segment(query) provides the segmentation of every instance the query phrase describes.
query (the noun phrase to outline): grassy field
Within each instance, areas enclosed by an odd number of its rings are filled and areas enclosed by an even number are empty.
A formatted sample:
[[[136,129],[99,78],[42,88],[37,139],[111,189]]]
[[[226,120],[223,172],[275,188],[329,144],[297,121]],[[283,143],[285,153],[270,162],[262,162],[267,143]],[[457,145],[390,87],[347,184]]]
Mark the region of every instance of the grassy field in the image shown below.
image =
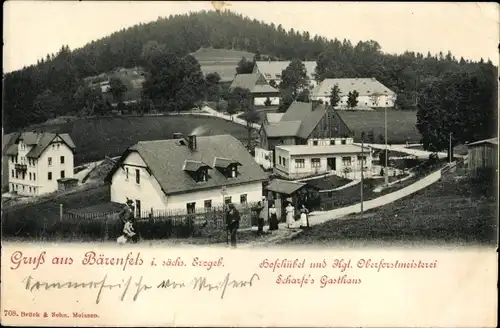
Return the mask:
[[[332,176],[323,177],[315,179],[304,181],[311,185],[316,187],[320,190],[329,190],[337,188],[347,184],[351,182],[351,180],[341,177],[330,175]]]
[[[303,233],[287,243],[296,244],[326,244],[352,246],[396,245],[405,244],[426,244],[430,245],[455,244],[463,245],[480,244],[496,245],[498,227],[496,220],[497,216],[495,192],[492,181],[473,181],[467,178],[457,180],[451,175],[447,175],[440,181],[408,197],[382,207],[366,212],[365,217],[361,218],[357,215],[330,221],[315,227]]]
[[[217,118],[202,116],[190,116],[163,116],[153,117],[149,116],[139,117],[105,117],[79,118],[73,121],[56,124],[40,125],[39,128],[49,132],[69,133],[77,146],[75,157],[75,166],[88,162],[100,160],[107,156],[112,157],[119,156],[129,147],[140,141],[172,138],[173,132],[179,132],[187,135],[194,132],[200,135],[207,135],[230,134],[243,141],[247,138],[246,127]]]

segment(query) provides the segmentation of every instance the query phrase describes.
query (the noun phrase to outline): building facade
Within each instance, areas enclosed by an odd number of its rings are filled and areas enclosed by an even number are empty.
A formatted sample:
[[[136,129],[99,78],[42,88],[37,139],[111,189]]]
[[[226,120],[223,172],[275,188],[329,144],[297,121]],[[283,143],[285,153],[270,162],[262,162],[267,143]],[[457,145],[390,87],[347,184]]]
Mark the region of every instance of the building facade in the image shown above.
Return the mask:
[[[257,73],[252,73],[250,74],[240,74],[236,75],[229,89],[231,91],[236,88],[240,88],[249,90],[252,96],[252,101],[255,106],[278,106],[280,102],[280,91],[270,86],[261,74]]]
[[[348,96],[349,92],[357,91],[359,95],[357,99],[358,101],[357,108],[394,108],[397,97],[396,93],[395,93],[374,78],[340,78],[338,79],[325,79],[312,90],[311,95],[311,100],[321,101],[330,103],[330,96],[332,88],[336,85],[338,85],[340,93],[340,100],[335,109],[348,109]]]
[[[365,177],[369,178],[372,174],[372,152],[368,147],[364,147],[363,152],[360,146],[349,144],[337,144],[333,145],[318,145],[312,146],[308,145],[294,146],[276,146],[276,155],[278,160],[274,168],[280,173],[289,178],[298,178],[315,175],[330,173],[350,179],[360,179],[362,168]],[[323,144],[327,142],[325,139]]]
[[[159,210],[180,213],[194,213],[200,210],[205,210],[230,202],[236,205],[243,205],[260,201],[263,194],[263,182],[267,180],[267,176],[250,155],[243,144],[233,137],[228,135],[202,137],[190,136],[186,138],[177,136],[176,139],[140,142],[127,150],[122,156],[117,165],[106,179],[111,183],[111,202],[124,203],[130,198],[134,203],[137,215]]]
[[[25,196],[36,196],[52,192],[58,190],[58,179],[64,179],[73,178],[74,174],[74,158],[75,146],[72,140],[68,134],[43,133],[24,132],[18,135],[14,143],[7,149],[6,154],[9,159],[8,171],[9,173],[9,192]]]

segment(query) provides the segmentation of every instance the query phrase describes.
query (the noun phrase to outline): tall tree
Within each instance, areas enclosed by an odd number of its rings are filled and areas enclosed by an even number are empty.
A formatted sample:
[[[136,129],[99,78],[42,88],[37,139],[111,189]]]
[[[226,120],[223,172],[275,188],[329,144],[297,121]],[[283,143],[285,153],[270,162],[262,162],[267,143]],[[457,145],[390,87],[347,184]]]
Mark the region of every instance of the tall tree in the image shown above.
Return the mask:
[[[238,74],[249,74],[253,72],[254,65],[254,61],[248,60],[244,57],[242,57],[238,64],[237,69],[236,67],[237,73]]]
[[[358,99],[359,93],[355,90],[353,91],[348,93],[347,103],[347,107],[353,109],[351,108],[355,108],[358,104]]]
[[[114,101],[117,102],[122,102],[124,97],[124,95],[127,91],[127,87],[126,86],[121,79],[114,77],[112,77],[109,82],[110,86],[110,90],[109,90],[113,96]]]
[[[340,89],[337,83],[332,87],[329,98],[331,107],[337,107],[340,101]]]
[[[281,77],[280,90],[287,90],[285,89],[291,90],[294,100],[300,92],[308,87],[307,72],[303,62],[295,59],[291,61],[287,68],[282,71]]]

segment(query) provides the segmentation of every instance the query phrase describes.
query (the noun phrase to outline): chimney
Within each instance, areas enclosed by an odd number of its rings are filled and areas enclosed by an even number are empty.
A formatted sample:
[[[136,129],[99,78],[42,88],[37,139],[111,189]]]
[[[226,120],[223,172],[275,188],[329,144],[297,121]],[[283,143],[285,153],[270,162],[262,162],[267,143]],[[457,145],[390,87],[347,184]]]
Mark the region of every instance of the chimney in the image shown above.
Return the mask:
[[[188,146],[191,151],[196,151],[197,149],[197,139],[196,135],[192,134],[188,136]]]
[[[177,133],[173,133],[173,139],[182,139],[183,137],[182,133],[175,132]]]

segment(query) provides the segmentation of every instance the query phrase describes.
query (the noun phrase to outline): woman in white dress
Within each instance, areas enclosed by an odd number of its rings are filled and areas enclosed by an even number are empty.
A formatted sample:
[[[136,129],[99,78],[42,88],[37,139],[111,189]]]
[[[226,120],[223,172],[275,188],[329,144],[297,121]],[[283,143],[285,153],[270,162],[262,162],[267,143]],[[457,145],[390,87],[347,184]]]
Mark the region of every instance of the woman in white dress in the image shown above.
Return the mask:
[[[286,221],[288,228],[295,228],[295,221],[294,214],[295,210],[291,203],[290,202],[286,208],[285,207],[286,213]]]
[[[309,211],[305,206],[303,203],[300,210],[300,227],[303,228],[307,228],[309,227],[308,216]]]

